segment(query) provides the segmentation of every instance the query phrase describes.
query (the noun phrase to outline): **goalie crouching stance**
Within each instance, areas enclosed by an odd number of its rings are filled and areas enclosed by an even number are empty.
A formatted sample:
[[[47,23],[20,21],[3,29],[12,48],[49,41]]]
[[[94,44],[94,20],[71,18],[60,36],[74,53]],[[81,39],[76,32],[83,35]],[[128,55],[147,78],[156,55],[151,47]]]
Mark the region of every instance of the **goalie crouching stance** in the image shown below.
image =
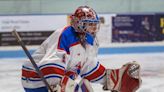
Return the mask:
[[[96,37],[96,33],[99,29],[99,19],[95,11],[91,8],[87,6],[80,6],[71,17],[71,25],[57,30],[41,44],[41,46],[37,49],[33,55],[32,55],[41,72],[43,73],[44,77],[52,88],[53,88],[54,92],[94,92],[89,82],[95,83],[99,83],[103,85],[103,90],[110,90],[113,92],[135,92],[139,87],[141,83],[140,74],[140,65],[135,62],[128,63],[124,65],[119,69],[105,69],[105,67],[98,62],[97,56],[98,46],[98,42]],[[22,70],[22,84],[24,88],[25,92],[48,92],[48,90],[35,70],[30,62],[24,62]],[[82,79],[78,85],[74,80],[80,75]]]

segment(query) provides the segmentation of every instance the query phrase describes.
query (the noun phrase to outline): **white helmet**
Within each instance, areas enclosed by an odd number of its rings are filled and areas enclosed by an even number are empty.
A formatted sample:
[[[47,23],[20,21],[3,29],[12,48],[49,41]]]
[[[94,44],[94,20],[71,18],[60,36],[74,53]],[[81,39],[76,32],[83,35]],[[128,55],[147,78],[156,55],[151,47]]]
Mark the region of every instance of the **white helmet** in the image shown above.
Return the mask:
[[[99,19],[95,11],[91,8],[87,6],[81,6],[77,8],[75,12],[71,17],[71,24],[74,28],[76,31],[76,32],[83,33],[90,32],[88,33],[95,34],[99,29]]]

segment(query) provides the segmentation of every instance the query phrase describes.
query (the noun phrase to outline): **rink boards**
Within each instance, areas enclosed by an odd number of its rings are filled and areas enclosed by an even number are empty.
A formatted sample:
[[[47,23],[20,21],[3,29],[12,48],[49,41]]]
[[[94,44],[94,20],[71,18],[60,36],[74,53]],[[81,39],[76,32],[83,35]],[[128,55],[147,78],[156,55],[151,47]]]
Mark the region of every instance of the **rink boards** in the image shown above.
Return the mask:
[[[164,42],[156,42],[152,43],[128,43],[112,44],[106,45],[108,44],[102,45],[101,44],[98,52],[99,56],[100,55],[110,54],[108,55],[116,54],[128,54],[139,53],[137,54],[142,53],[159,53],[164,52]],[[24,52],[20,46],[1,46],[0,49],[0,58],[24,58],[26,57]],[[37,46],[27,46],[28,50],[29,48],[30,53],[32,53],[39,47]]]

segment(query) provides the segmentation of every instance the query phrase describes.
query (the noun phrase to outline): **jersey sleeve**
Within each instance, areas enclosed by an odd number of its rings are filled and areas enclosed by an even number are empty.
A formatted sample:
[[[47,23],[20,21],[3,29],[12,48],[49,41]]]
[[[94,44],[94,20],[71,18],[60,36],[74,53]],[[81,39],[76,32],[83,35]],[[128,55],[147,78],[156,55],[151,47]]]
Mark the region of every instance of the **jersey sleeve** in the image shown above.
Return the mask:
[[[45,41],[43,43],[37,50],[33,55],[34,58],[37,59],[38,62],[36,62],[40,70],[43,74],[45,78],[48,82],[51,86],[52,85],[58,84],[64,75],[65,74],[65,70],[68,52],[69,51],[66,44],[65,37],[61,35],[60,35],[62,30],[59,30],[52,35]],[[25,64],[27,65],[23,65],[22,72],[22,78],[23,86],[27,88],[31,88],[30,83],[32,83],[36,89],[37,88],[44,86],[40,77],[32,66],[29,67],[29,64]],[[26,82],[27,80],[28,82],[28,83]]]
[[[88,57],[86,63],[84,64],[82,68],[81,77],[90,81],[91,82],[97,82],[102,83],[103,79],[103,78],[105,75],[105,67],[101,64],[100,63],[97,57],[98,47],[98,42],[95,40],[93,44],[92,48],[88,48],[87,51],[87,55]]]

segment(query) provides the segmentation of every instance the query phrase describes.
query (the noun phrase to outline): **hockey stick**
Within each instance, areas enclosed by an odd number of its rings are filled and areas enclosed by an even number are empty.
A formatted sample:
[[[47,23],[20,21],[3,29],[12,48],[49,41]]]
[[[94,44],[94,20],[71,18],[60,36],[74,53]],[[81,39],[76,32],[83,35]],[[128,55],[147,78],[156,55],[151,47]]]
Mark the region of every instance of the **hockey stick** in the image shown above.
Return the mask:
[[[12,32],[12,33],[15,37],[17,41],[21,46],[24,51],[28,57],[36,71],[41,78],[43,82],[50,91],[51,92],[53,92],[52,88],[50,86],[44,77],[43,73],[39,70],[39,68],[35,62],[33,58],[26,47],[21,38],[17,32],[15,28]]]

